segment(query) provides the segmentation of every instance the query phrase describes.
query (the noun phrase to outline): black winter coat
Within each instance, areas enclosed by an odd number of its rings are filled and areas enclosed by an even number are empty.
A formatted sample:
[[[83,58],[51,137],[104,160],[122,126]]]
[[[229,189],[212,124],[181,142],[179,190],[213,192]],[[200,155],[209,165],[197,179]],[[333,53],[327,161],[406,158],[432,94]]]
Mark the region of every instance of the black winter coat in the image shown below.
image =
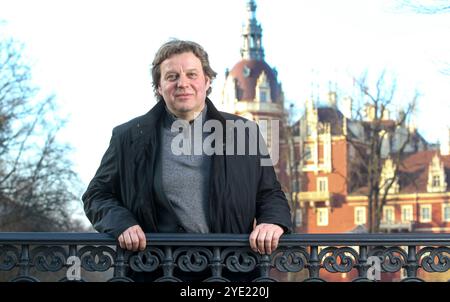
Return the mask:
[[[108,148],[95,175],[82,198],[86,215],[98,231],[112,234],[116,238],[129,227],[139,224],[145,232],[158,232],[158,223],[156,219],[155,196],[153,189],[154,166],[157,155],[160,117],[164,114],[164,102],[158,102],[149,112],[115,128]],[[288,203],[275,174],[273,166],[260,166],[261,155],[213,155],[212,161],[209,200],[209,228],[212,233],[248,233],[252,231],[255,217],[258,223],[271,223],[281,225],[287,233],[291,231],[291,217]],[[207,99],[207,118],[220,120],[225,130],[226,120],[243,119],[237,116],[217,111],[211,101]]]

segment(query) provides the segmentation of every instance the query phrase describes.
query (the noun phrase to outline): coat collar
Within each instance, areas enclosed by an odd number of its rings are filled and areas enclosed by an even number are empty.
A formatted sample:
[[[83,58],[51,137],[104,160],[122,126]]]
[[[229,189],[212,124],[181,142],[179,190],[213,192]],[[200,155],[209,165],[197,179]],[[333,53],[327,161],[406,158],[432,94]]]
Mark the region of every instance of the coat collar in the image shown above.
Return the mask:
[[[145,150],[149,144],[156,146],[158,133],[159,125],[165,113],[165,105],[164,101],[159,101],[149,112],[137,119],[137,122],[133,126],[132,136],[133,138],[132,140],[136,142],[136,148],[139,150],[142,146]],[[225,132],[226,127],[226,123],[225,119],[222,115],[217,109],[209,98],[206,98],[207,111],[206,116],[206,120],[214,119],[219,120],[222,124]]]
[[[159,101],[151,110],[140,119],[137,124],[137,128],[141,128],[140,130],[144,131],[150,134],[156,131],[158,125],[161,118],[165,113],[165,104],[163,101]],[[207,120],[214,119],[219,120],[225,127],[225,120],[224,118],[217,109],[209,98],[206,98],[207,112],[206,114]]]
[[[211,100],[208,98],[206,99],[207,109],[207,118],[208,120],[212,119],[219,120],[225,127],[226,122],[224,117],[222,115],[213,104]]]

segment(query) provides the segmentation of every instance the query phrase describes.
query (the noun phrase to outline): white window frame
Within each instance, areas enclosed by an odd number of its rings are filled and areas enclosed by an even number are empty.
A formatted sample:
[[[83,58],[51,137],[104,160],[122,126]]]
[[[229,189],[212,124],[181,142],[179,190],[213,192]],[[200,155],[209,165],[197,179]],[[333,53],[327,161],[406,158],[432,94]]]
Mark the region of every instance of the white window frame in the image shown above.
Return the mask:
[[[354,209],[354,221],[355,225],[363,225],[367,223],[366,207],[364,206],[356,206]]]
[[[419,206],[419,220],[421,223],[425,223],[432,222],[432,205],[430,204],[424,204]],[[429,209],[429,218],[424,217],[422,209]]]
[[[445,217],[445,210],[446,208],[450,209],[450,204],[446,203],[445,203],[443,204],[442,205],[442,221],[445,222],[450,222],[450,212],[448,217]]]
[[[271,99],[270,91],[270,83],[266,73],[263,71],[260,75],[258,79],[257,78],[256,93],[255,97],[259,103],[269,103]],[[261,97],[264,95],[264,98]]]
[[[259,102],[262,103],[268,103],[269,101],[268,93],[269,91],[267,89],[261,88],[259,90]]]
[[[328,208],[324,207],[325,208],[316,208],[317,221],[317,226],[328,226],[329,221],[328,217],[329,218]]]
[[[413,205],[402,205],[401,208],[401,221],[404,222],[409,222],[413,221]],[[404,217],[406,216],[404,210],[405,210],[408,209],[408,217]]]
[[[387,224],[391,223],[395,223],[395,210],[394,206],[383,206],[383,221]],[[388,220],[387,217],[387,213],[388,211],[392,211],[392,220]]]
[[[329,192],[328,189],[328,177],[317,177],[316,182],[316,191],[319,192]],[[323,183],[325,188],[325,190],[321,190],[321,183]]]

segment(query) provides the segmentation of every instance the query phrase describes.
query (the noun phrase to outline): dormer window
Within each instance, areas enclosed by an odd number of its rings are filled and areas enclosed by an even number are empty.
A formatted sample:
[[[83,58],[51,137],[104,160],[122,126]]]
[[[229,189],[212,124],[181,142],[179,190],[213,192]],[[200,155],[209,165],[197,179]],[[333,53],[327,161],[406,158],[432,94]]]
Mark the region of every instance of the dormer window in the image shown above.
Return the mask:
[[[441,182],[440,180],[440,176],[438,175],[433,175],[432,178],[432,187],[439,187]]]
[[[439,157],[437,153],[433,158],[428,168],[428,178],[427,191],[430,192],[445,192],[447,188],[447,184],[445,180],[445,171],[443,162],[442,162]]]
[[[268,91],[260,90],[260,94],[259,98],[260,102],[266,102],[268,101],[267,92]]]
[[[270,88],[270,84],[267,77],[266,72],[265,74],[264,70],[258,78],[256,85],[256,97],[258,102],[265,103],[270,102],[270,92],[271,94]]]
[[[384,193],[392,181],[392,185],[388,188],[388,194],[397,194],[399,191],[399,186],[397,177],[395,176],[396,166],[393,162],[392,159],[388,158],[384,163],[381,174],[380,189]]]

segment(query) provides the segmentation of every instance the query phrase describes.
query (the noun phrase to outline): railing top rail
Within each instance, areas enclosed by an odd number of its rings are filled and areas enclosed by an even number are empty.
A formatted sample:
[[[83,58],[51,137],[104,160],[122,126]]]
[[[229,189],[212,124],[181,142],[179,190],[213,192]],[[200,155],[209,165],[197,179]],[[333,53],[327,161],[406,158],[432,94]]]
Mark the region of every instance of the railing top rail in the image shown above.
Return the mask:
[[[280,246],[321,246],[344,245],[362,246],[385,245],[450,245],[450,233],[444,233],[440,234],[432,233],[410,233],[388,234],[354,234],[344,233],[342,234],[292,234],[284,235],[280,240]],[[93,244],[116,245],[116,240],[109,235],[98,233],[28,232],[0,232],[0,244],[77,244]],[[248,234],[197,234],[147,233],[147,241],[153,245],[167,245],[180,246],[189,244],[191,246],[248,246]]]

